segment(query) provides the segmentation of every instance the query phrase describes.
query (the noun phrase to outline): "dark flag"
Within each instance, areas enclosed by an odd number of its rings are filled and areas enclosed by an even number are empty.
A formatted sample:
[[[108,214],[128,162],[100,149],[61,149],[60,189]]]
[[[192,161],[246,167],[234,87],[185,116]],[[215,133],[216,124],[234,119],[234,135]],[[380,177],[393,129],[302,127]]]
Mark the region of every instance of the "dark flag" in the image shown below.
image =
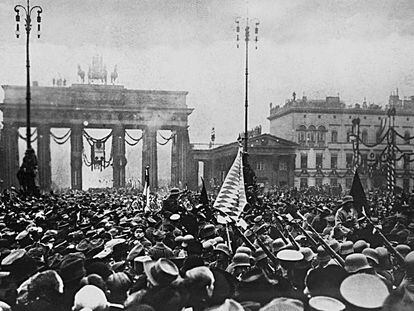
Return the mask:
[[[362,214],[362,209],[363,205],[365,207],[365,211],[369,213],[368,208],[368,206],[364,190],[361,183],[358,172],[356,170],[355,172],[353,182],[351,187],[350,194],[353,198],[354,202],[354,206],[358,212],[358,216]]]
[[[202,184],[202,188],[200,196],[200,202],[203,206],[204,211],[208,220],[212,219],[213,215],[209,205],[209,201],[207,191],[205,185],[204,179],[201,176]]]
[[[205,185],[204,179],[201,177],[200,177],[202,181],[202,188],[200,196],[200,203],[204,205],[202,206],[208,206],[209,204],[208,196],[207,191]]]

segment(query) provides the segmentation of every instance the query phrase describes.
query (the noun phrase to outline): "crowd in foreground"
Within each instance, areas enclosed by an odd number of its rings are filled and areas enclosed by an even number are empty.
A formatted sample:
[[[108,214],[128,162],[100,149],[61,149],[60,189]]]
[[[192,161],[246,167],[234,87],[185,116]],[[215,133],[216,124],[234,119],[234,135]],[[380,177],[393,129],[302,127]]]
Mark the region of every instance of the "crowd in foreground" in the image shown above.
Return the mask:
[[[264,195],[248,188],[249,203],[242,215],[245,227],[217,222],[219,211],[213,210],[206,200],[195,193],[173,189],[167,197],[153,200],[150,210],[145,208],[146,202],[142,196],[120,191],[71,192],[43,195],[37,198],[26,197],[11,188],[0,196],[0,310],[108,311],[113,310],[153,310],[158,311],[195,310],[414,310],[414,196],[403,195],[389,196],[384,193],[369,193],[366,211],[370,217],[356,210],[351,195],[338,198],[320,193],[316,195],[292,190],[277,191]]]

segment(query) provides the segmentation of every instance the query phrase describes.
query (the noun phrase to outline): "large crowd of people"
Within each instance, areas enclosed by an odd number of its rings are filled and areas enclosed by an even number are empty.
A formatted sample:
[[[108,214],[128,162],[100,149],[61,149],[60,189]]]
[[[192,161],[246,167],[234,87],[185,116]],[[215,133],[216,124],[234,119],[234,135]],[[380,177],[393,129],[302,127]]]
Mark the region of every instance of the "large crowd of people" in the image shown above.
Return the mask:
[[[212,209],[213,198],[207,198],[193,192],[173,188],[165,198],[153,196],[150,206],[142,195],[124,190],[76,191],[32,197],[25,196],[13,189],[4,191],[0,198],[0,310],[108,311],[113,310],[153,310],[158,311],[195,310],[414,310],[414,196],[409,194],[389,195],[383,192],[367,192],[367,203],[363,211],[355,207],[353,196],[347,195],[339,196],[292,189],[274,190],[265,194],[254,188],[247,188],[248,203],[241,216],[244,225],[217,221],[221,211]]]

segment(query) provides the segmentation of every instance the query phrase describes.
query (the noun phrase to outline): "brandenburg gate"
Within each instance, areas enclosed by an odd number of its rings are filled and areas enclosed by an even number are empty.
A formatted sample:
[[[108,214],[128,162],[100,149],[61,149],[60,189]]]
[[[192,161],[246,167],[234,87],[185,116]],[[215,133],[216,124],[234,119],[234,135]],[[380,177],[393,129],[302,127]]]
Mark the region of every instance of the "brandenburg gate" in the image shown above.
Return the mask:
[[[129,90],[120,85],[86,84],[74,84],[68,87],[47,87],[35,86],[31,88],[32,96],[31,111],[33,128],[37,127],[37,150],[40,188],[48,191],[51,187],[51,162],[50,139],[50,128],[70,128],[70,145],[71,185],[72,189],[82,189],[82,170],[85,128],[112,129],[112,149],[113,187],[125,187],[125,168],[127,161],[125,154],[125,134],[128,129],[142,129],[142,180],[144,179],[145,167],[149,166],[151,188],[157,188],[157,130],[172,130],[171,173],[171,182],[173,186],[186,185],[192,177],[189,153],[188,116],[194,111],[186,105],[187,92],[177,91]],[[0,148],[0,177],[3,181],[3,187],[18,186],[17,173],[19,168],[18,129],[26,125],[25,105],[26,87],[20,86],[3,85],[4,95],[4,102],[0,104],[3,115],[4,128],[1,133]]]

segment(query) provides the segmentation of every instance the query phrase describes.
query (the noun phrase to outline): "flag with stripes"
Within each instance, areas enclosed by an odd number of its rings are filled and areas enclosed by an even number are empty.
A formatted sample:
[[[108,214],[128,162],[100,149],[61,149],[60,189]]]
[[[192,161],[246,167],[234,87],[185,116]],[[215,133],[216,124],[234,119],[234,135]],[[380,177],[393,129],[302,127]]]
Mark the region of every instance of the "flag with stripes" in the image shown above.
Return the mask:
[[[145,204],[144,211],[146,212],[150,211],[150,191],[149,172],[149,166],[146,166],[145,168],[144,183],[144,187],[143,194],[145,198]]]
[[[212,207],[216,209],[220,212],[220,214],[217,219],[219,223],[239,222],[242,226],[246,223],[240,218],[240,216],[247,202],[245,191],[243,171],[242,154],[242,148],[239,148],[237,155],[227,175],[216,199]]]
[[[381,117],[380,127],[377,133],[377,137],[378,141],[381,141],[384,137],[387,131],[387,125],[388,117],[383,117],[382,119]]]

